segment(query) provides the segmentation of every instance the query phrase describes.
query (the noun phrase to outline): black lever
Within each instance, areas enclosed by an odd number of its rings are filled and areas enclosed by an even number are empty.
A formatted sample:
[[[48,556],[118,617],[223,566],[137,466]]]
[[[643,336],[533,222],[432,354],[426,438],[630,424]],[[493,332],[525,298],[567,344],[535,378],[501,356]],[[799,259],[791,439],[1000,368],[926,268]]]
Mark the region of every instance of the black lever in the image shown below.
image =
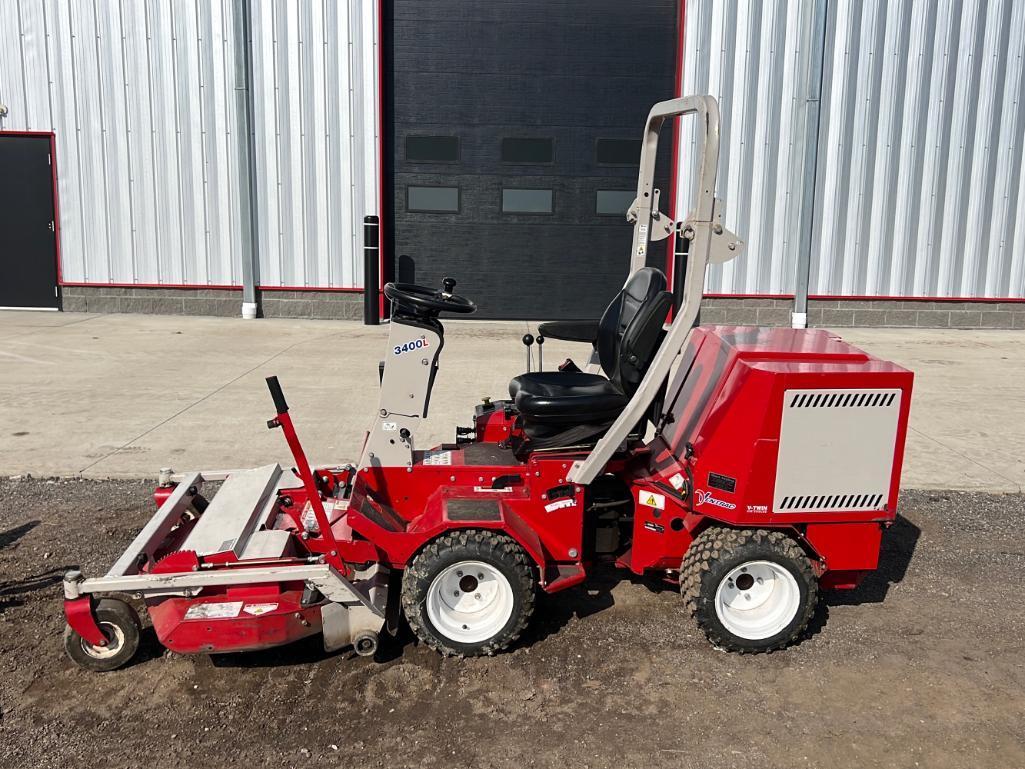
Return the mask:
[[[444,292],[451,295],[456,285],[456,280],[450,277],[444,277],[443,282]]]
[[[538,371],[540,372],[543,371],[543,343],[545,342],[545,338],[541,334],[537,334],[536,341],[538,345],[539,361]]]
[[[277,377],[275,376],[266,377],[266,381],[276,408],[278,414],[287,413],[289,409]]]
[[[527,372],[531,372],[531,345],[535,342],[534,336],[528,333],[522,337],[522,341],[527,350]]]

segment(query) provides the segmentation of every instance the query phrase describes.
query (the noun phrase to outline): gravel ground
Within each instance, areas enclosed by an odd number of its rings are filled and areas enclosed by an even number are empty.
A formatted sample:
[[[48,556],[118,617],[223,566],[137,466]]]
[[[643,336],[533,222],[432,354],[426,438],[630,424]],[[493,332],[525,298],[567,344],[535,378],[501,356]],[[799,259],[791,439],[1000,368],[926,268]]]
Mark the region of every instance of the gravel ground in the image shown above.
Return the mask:
[[[884,538],[883,568],[854,593],[827,595],[805,640],[784,652],[746,658],[713,651],[691,624],[675,591],[610,572],[598,574],[587,587],[543,599],[527,637],[512,651],[490,659],[446,660],[404,636],[383,649],[379,661],[322,652],[317,639],[268,652],[212,658],[164,654],[149,634],[136,664],[116,673],[90,674],[73,667],[61,649],[60,577],[72,565],[94,574],[108,567],[150,514],[150,483],[78,481],[0,480],[0,766],[7,768],[101,766],[192,767],[203,765],[385,767],[849,767],[1025,767],[1025,612],[1018,594],[1025,560],[1023,497],[908,491],[902,499],[902,516]]]

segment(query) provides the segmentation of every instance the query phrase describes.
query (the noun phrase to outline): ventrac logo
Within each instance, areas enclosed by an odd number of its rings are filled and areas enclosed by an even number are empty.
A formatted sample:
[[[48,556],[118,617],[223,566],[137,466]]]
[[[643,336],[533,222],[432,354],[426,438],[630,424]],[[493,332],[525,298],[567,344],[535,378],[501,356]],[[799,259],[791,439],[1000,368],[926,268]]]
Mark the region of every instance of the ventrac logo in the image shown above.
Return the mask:
[[[719,507],[723,509],[732,510],[736,509],[736,504],[723,500],[715,498],[710,492],[702,490],[696,490],[697,505],[707,504]]]

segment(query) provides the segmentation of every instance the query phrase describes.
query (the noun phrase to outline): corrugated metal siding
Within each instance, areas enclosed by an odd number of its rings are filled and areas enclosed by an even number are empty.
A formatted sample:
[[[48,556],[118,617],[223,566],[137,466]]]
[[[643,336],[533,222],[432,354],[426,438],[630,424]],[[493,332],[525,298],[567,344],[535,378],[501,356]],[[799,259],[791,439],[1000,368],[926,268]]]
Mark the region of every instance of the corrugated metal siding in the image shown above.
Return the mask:
[[[353,287],[362,285],[362,221],[365,214],[378,212],[377,3],[373,2],[324,3],[301,0],[276,0],[255,3],[253,16],[257,206],[261,258],[259,283],[270,286]]]
[[[230,1],[194,3],[37,0],[2,0],[0,7],[0,98],[11,110],[1,128],[55,132],[63,279],[67,282],[219,285],[237,283],[240,275],[238,188],[233,80],[232,5]]]
[[[1025,297],[1025,200],[1022,141],[1025,127],[1025,60],[1025,5],[1017,0],[990,0],[986,2],[883,0],[868,2],[832,2],[828,13],[820,153],[813,254],[810,292],[819,294],[996,297]]]
[[[743,2],[716,0],[686,0],[685,19],[683,93],[710,93],[719,99],[722,117],[718,194],[724,201],[727,226],[747,241],[747,251],[740,259],[710,268],[706,290],[718,293],[793,293],[796,268],[803,126],[798,97],[802,26],[811,7],[806,1]],[[681,130],[681,164],[677,218],[689,211],[693,197],[689,185],[694,178],[694,163],[700,152],[691,120]]]
[[[1025,297],[1025,223],[1025,180],[1022,149],[1025,130],[1025,3],[1008,0],[963,3],[956,0],[830,0],[827,20],[810,290],[817,295]],[[808,65],[801,53],[811,2],[688,0],[686,9],[684,92],[708,92],[720,98],[724,121],[719,193],[726,201],[727,224],[748,241],[749,250],[743,258],[710,271],[708,291],[730,293],[790,293],[794,291],[802,136],[800,90]],[[697,149],[690,129],[683,130],[681,180],[689,179]],[[688,207],[684,196],[677,214]]]
[[[241,279],[242,246],[235,90],[234,0],[191,2],[0,0],[0,100],[10,107],[0,129],[55,131],[64,282],[211,285],[238,285]],[[370,0],[339,3],[314,0],[277,0],[253,3],[255,133],[257,146],[257,216],[261,251],[260,284],[269,286],[354,287],[362,284],[362,218],[378,209],[377,3]]]

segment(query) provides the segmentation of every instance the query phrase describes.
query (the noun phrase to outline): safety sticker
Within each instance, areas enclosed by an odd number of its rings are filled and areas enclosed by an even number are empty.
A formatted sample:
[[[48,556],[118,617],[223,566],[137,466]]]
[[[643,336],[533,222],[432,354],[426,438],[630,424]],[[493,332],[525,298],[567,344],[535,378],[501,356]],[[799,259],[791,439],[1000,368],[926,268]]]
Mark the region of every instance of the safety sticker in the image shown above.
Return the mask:
[[[277,610],[279,603],[258,603],[256,604],[247,604],[242,611],[253,616],[259,616]]]
[[[452,465],[452,451],[434,451],[430,450],[425,452],[423,463],[425,465]]]
[[[398,426],[396,422],[390,422],[386,421],[382,423],[382,430],[385,431],[393,432],[398,430]]]
[[[575,498],[564,498],[545,505],[545,510],[548,512],[553,512],[557,510],[576,506],[576,502]]]
[[[685,481],[684,477],[679,473],[675,473],[669,480],[674,489],[678,491],[684,487]]]
[[[646,506],[661,510],[665,510],[665,505],[666,499],[664,495],[642,490],[638,490],[638,500],[640,504]]]
[[[660,534],[664,533],[665,528],[663,525],[650,521],[644,522],[643,528],[652,532]]]
[[[307,501],[304,507],[301,519],[305,530],[311,533],[319,533],[320,529],[316,518],[316,514],[311,503]],[[326,517],[330,520],[334,511],[334,503],[330,500],[324,500],[322,503]]]
[[[195,604],[185,612],[184,620],[205,619],[232,618],[238,616],[245,602],[239,601],[237,602],[223,602]]]

